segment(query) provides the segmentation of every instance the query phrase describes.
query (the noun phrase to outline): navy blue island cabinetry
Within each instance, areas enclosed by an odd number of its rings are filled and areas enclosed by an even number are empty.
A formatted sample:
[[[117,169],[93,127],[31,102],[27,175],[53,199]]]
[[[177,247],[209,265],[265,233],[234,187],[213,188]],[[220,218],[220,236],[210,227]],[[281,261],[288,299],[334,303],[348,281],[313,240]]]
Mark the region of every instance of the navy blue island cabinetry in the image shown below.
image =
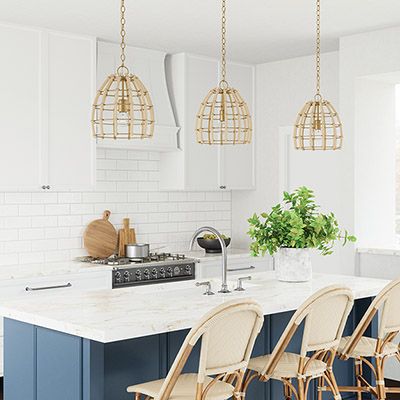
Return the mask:
[[[126,387],[136,383],[165,377],[188,331],[180,330],[129,339],[103,343],[82,337],[50,329],[6,317],[4,325],[5,400],[132,400],[133,396],[126,393]],[[259,355],[271,352],[292,315],[290,311],[265,316],[264,326],[257,340],[253,355]],[[265,383],[253,382],[246,398],[258,400],[269,399],[277,400],[283,398],[282,388],[279,382]],[[356,300],[355,305],[347,324],[345,333],[350,334],[370,303],[371,297]],[[352,362],[336,361],[335,372],[339,383],[343,385],[353,384]],[[199,347],[192,352],[184,371],[196,372],[198,364]],[[299,350],[301,330],[289,346],[294,350]],[[369,335],[376,335],[377,321],[371,324]],[[309,392],[310,399],[315,400],[315,388]]]

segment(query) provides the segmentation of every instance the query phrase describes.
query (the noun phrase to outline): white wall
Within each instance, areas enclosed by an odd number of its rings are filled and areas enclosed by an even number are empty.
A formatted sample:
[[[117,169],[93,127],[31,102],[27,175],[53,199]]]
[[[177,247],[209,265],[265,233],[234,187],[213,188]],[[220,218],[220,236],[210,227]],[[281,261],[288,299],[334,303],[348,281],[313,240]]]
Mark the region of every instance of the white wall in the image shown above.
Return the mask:
[[[365,209],[368,205],[363,204],[361,200],[367,188],[362,175],[368,148],[362,149],[362,144],[365,133],[360,125],[357,126],[355,121],[357,102],[357,87],[360,91],[360,79],[369,77],[373,75],[391,74],[400,72],[400,54],[398,50],[400,46],[400,27],[343,37],[340,41],[340,98],[342,118],[347,127],[349,144],[355,156],[354,161],[349,162],[347,166],[351,179],[346,179],[345,188],[349,193],[353,192],[353,199],[352,203],[357,208],[361,207]],[[378,219],[387,219],[385,208],[392,209],[392,205],[387,203],[393,201],[389,196],[385,202],[383,198],[379,198],[377,202],[369,201],[369,210],[363,212],[364,217],[357,210],[356,219],[356,231],[360,233],[363,240],[370,242],[372,238],[363,238],[363,231],[367,229],[375,229],[379,224]],[[382,141],[389,140],[387,135],[388,129],[387,124],[376,120],[375,126],[386,126],[386,135],[381,128],[378,135],[384,135]],[[368,155],[371,164],[382,162],[372,148]],[[371,190],[383,190],[377,184],[379,177],[375,175],[369,186]],[[366,220],[367,211],[374,214],[375,222],[368,227]],[[388,119],[392,119],[392,112],[388,103],[388,110],[384,111]],[[384,181],[391,181],[392,171],[388,171]],[[390,188],[386,188],[384,192],[389,192]],[[381,106],[377,112],[383,111]],[[384,151],[390,151],[387,147]],[[373,246],[377,244],[367,243]]]
[[[74,257],[86,254],[82,247],[82,235],[86,226],[91,220],[100,218],[105,209],[112,210],[111,221],[117,227],[121,227],[122,219],[127,216],[131,218],[131,224],[137,229],[137,241],[148,242],[154,247],[166,245],[165,251],[187,251],[190,238],[195,229],[204,225],[212,225],[227,235],[231,234],[231,196],[229,192],[159,192],[159,153],[99,149],[97,155],[97,192],[0,193],[0,268],[14,267],[15,264],[46,263],[69,260]]]
[[[282,127],[292,126],[301,107],[315,95],[315,56],[309,56],[259,65],[256,70],[256,129],[255,133],[256,147],[256,174],[257,189],[252,192],[233,192],[232,197],[232,208],[233,216],[232,225],[234,242],[241,247],[248,245],[249,240],[246,234],[247,228],[246,220],[252,213],[267,210],[281,199],[281,187],[279,165],[279,132],[286,131]],[[317,199],[326,211],[334,211],[342,225],[352,231],[353,227],[353,214],[348,209],[348,199],[353,197],[342,190],[342,180],[349,172],[344,168],[352,156],[346,139],[344,146],[347,150],[329,154],[325,157],[307,152],[291,152],[290,169],[286,172],[291,175],[292,188],[305,184],[316,190]],[[338,88],[339,74],[339,54],[334,52],[322,54],[322,94],[331,101],[340,113]],[[316,271],[353,273],[354,265],[354,254],[353,245],[346,248],[338,246],[334,255],[327,257],[315,256],[313,262]],[[302,170],[305,177],[303,181],[298,174]]]
[[[389,78],[385,76],[375,76],[357,79],[355,83],[355,184],[355,230],[358,240],[357,247],[375,247],[393,245],[395,241],[396,187],[395,179],[396,171],[396,134],[395,111],[395,83],[383,78]]]

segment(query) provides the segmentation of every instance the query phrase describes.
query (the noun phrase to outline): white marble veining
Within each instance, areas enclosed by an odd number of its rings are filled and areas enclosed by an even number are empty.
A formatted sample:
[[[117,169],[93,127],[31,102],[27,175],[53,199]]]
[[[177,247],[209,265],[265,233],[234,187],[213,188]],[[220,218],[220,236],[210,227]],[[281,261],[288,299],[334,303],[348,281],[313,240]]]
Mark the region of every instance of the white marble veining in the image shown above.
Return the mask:
[[[305,283],[289,283],[276,281],[274,272],[253,274],[253,280],[245,284],[246,292],[234,292],[224,295],[202,296],[202,288],[196,288],[193,281],[109,290],[82,292],[76,292],[72,295],[51,294],[32,296],[29,301],[19,300],[0,303],[0,315],[9,318],[83,337],[104,343],[189,328],[206,312],[217,305],[234,298],[245,297],[252,297],[261,304],[265,315],[278,313],[297,309],[310,295],[323,287],[333,284],[344,284],[352,289],[356,298],[375,296],[388,282],[384,280],[338,275],[314,274],[313,279]],[[235,277],[230,276],[230,286],[234,284]],[[220,282],[214,281],[213,284],[219,286]]]

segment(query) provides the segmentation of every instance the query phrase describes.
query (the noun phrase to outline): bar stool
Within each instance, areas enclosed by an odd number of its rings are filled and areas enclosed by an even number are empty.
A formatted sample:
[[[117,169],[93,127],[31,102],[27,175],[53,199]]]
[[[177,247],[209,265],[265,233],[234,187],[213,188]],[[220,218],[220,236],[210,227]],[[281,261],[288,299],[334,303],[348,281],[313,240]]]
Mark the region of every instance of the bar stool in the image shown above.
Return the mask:
[[[262,327],[264,319],[261,307],[254,301],[250,299],[241,299],[227,302],[215,308],[205,315],[189,332],[166,378],[158,380],[135,385],[127,387],[127,392],[135,394],[135,400],[139,400],[143,394],[145,399],[170,400],[225,400],[232,397],[240,399],[240,390],[244,372],[247,367],[256,338]],[[201,346],[198,373],[186,374],[180,374],[194,346],[201,338]]]
[[[302,305],[296,311],[271,354],[250,359],[242,388],[242,396],[244,400],[249,384],[256,378],[263,382],[273,379],[281,381],[283,385],[285,399],[290,400],[293,394],[297,400],[306,400],[311,380],[323,376],[331,388],[336,400],[340,400],[340,395],[332,369],[332,366],[345,324],[354,302],[352,291],[346,287],[334,285],[324,288],[313,295]],[[304,326],[300,354],[286,352],[287,347],[299,327],[304,320]],[[293,385],[292,380],[297,380],[297,388]]]
[[[337,356],[343,360],[354,359],[355,379],[356,377],[357,386],[338,387],[341,392],[356,392],[358,400],[362,400],[362,393],[370,393],[380,400],[385,399],[387,393],[400,393],[400,388],[385,387],[384,378],[384,365],[386,360],[391,357],[396,357],[400,362],[400,354],[398,345],[392,342],[400,330],[400,278],[389,283],[375,298],[369,307],[358,325],[351,336],[342,338],[338,349]],[[380,311],[380,319],[378,329],[378,337],[374,338],[362,336],[371,323],[378,310]],[[375,378],[375,387],[372,382],[368,382],[363,373],[363,367],[365,364],[372,372]],[[371,362],[368,358],[374,359],[375,365]],[[322,390],[329,389],[320,385]]]

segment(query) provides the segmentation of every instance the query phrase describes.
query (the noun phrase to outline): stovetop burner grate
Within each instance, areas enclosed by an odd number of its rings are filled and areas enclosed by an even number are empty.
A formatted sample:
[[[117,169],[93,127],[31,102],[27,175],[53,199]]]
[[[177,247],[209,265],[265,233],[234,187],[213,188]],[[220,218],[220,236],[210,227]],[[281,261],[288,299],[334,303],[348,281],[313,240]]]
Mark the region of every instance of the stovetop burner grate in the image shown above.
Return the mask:
[[[133,258],[119,257],[115,255],[108,258],[95,258],[90,256],[78,257],[76,261],[94,264],[106,265],[119,266],[133,264],[144,264],[154,262],[174,261],[181,260],[185,260],[186,258],[185,254],[171,253],[150,253],[148,257],[142,258]]]

